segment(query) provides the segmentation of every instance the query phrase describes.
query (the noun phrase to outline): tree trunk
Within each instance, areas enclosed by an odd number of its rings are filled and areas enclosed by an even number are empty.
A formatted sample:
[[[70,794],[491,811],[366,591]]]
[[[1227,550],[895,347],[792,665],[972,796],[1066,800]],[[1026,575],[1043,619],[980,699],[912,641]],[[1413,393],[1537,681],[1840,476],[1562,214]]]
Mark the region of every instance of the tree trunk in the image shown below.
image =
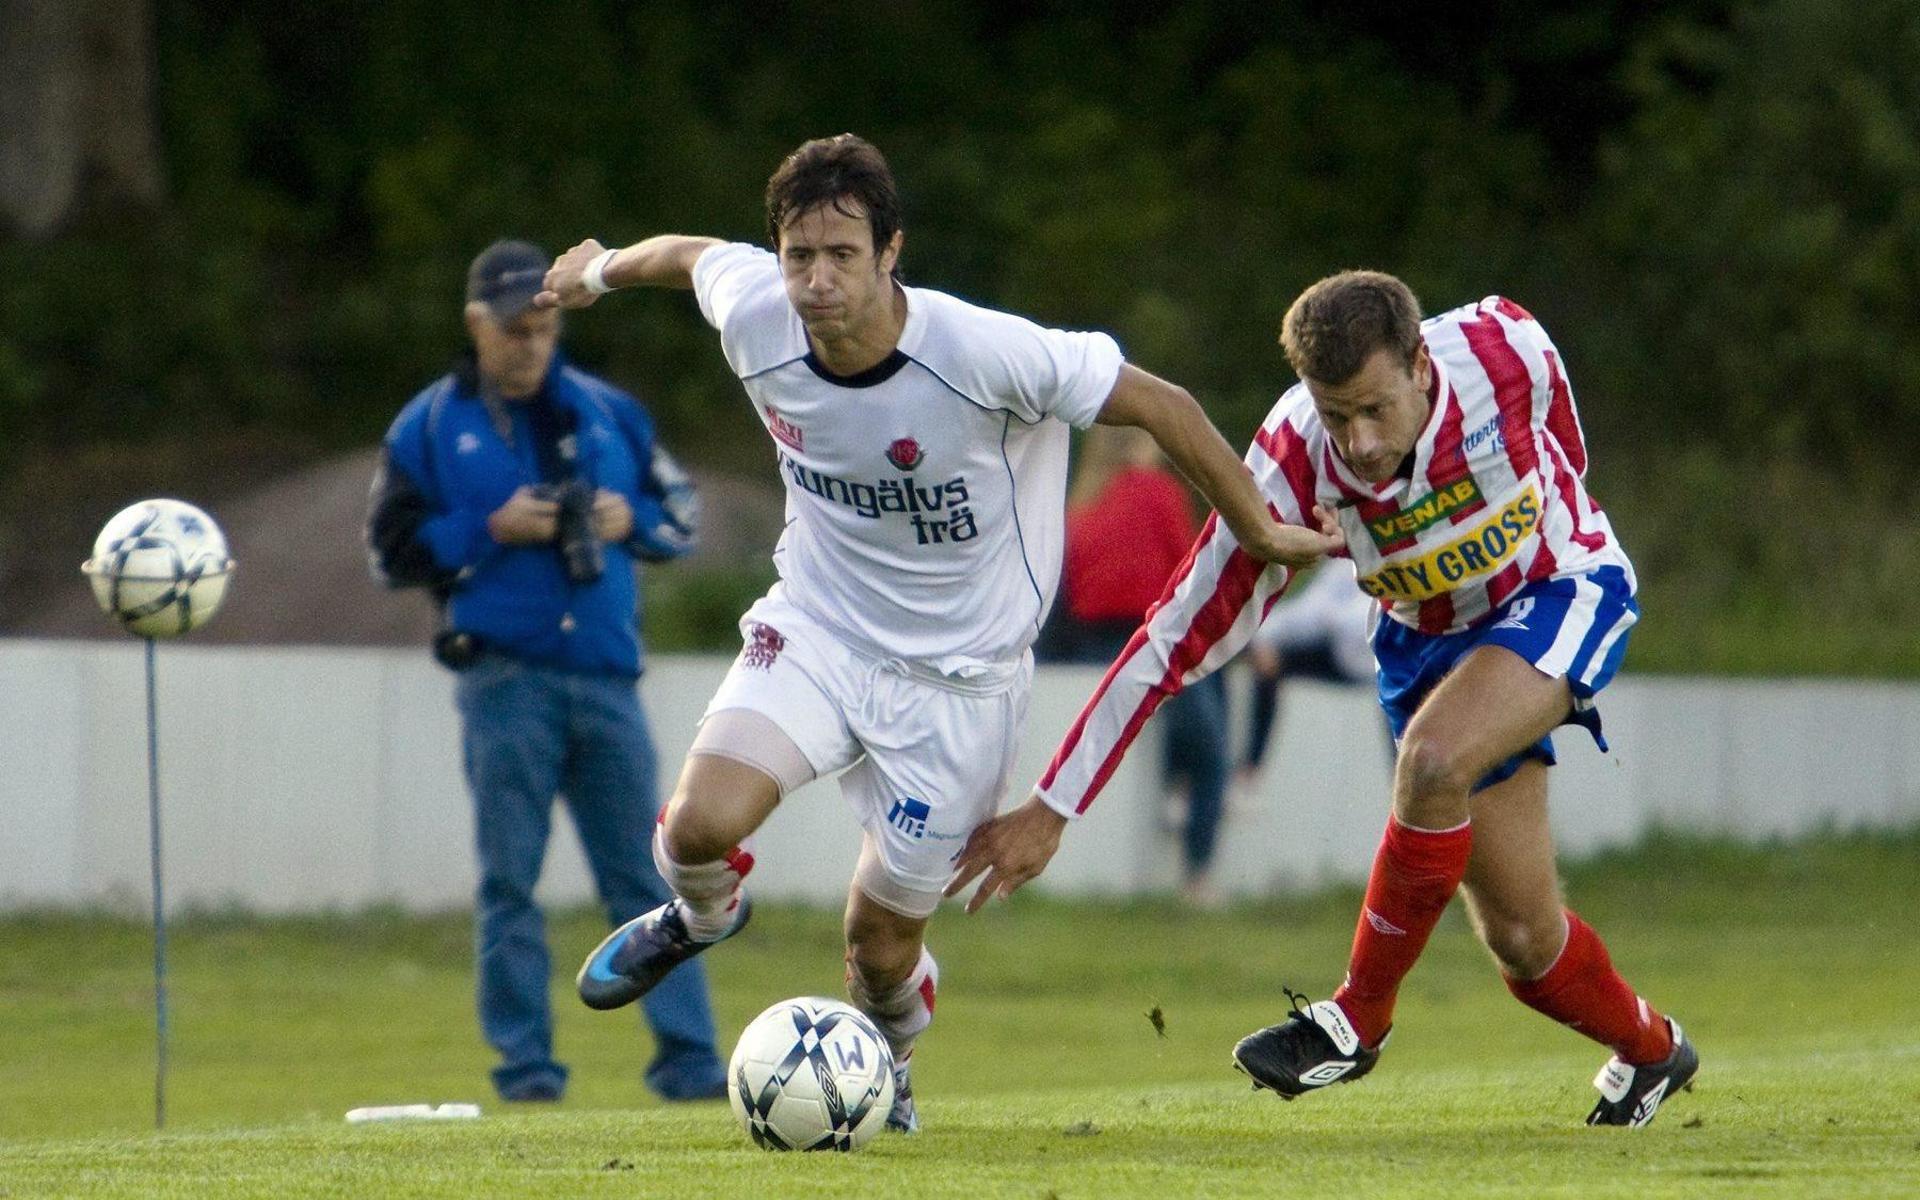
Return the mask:
[[[43,238],[56,232],[84,205],[97,199],[155,205],[164,193],[155,114],[153,19],[149,0],[0,0],[0,153],[0,219],[26,238]]]

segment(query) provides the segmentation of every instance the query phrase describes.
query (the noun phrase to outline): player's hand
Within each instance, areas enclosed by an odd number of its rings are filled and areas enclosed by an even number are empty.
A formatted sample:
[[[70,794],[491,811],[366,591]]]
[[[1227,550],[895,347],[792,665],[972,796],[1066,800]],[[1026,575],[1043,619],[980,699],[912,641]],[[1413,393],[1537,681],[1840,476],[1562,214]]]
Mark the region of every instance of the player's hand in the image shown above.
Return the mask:
[[[1317,529],[1269,520],[1259,538],[1241,539],[1242,548],[1260,560],[1293,568],[1309,566],[1346,546],[1346,540],[1335,517],[1322,506],[1316,505],[1311,513]]]
[[[634,520],[632,508],[624,496],[617,492],[600,488],[596,493],[591,512],[595,535],[602,541],[616,543],[625,541],[633,532]]]
[[[583,272],[589,263],[607,249],[595,239],[590,238],[577,244],[559,257],[544,276],[543,290],[534,296],[533,305],[538,308],[579,309],[592,304],[599,296],[587,290],[582,280]]]
[[[531,487],[523,485],[498,509],[487,517],[488,532],[495,542],[504,545],[544,544],[553,542],[557,538],[559,504],[554,500],[538,498]]]
[[[1006,897],[1042,872],[1056,852],[1066,820],[1035,795],[1019,807],[983,823],[973,831],[956,860],[955,871],[943,893],[947,898],[957,895],[984,872],[986,877],[966,905],[966,912],[971,915],[996,895]]]

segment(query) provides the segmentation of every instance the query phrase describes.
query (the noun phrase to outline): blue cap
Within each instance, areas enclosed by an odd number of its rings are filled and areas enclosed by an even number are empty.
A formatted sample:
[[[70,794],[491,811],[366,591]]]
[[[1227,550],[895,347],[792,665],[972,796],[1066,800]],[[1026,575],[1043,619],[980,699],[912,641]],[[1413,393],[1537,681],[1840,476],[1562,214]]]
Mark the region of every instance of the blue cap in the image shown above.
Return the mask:
[[[492,243],[475,258],[469,267],[466,294],[468,300],[484,302],[498,321],[513,320],[529,308],[535,295],[543,289],[544,278],[551,265],[551,259],[538,247],[526,241],[504,239]]]

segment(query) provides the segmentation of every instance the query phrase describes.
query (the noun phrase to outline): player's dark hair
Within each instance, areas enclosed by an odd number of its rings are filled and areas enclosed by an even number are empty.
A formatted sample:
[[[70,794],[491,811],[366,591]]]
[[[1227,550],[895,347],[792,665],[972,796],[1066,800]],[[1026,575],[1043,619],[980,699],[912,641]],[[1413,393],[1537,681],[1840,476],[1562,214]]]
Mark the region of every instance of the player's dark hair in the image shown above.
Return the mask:
[[[875,254],[883,253],[900,227],[900,202],[890,167],[878,149],[857,135],[846,133],[834,137],[810,140],[791,153],[771,176],[765,193],[769,239],[778,250],[782,227],[793,218],[827,204],[846,216],[865,216],[871,229]]]
[[[1378,271],[1348,270],[1322,279],[1303,291],[1284,316],[1280,341],[1290,364],[1299,377],[1334,386],[1347,382],[1381,348],[1394,349],[1411,365],[1420,342],[1420,306],[1413,292],[1398,278]]]

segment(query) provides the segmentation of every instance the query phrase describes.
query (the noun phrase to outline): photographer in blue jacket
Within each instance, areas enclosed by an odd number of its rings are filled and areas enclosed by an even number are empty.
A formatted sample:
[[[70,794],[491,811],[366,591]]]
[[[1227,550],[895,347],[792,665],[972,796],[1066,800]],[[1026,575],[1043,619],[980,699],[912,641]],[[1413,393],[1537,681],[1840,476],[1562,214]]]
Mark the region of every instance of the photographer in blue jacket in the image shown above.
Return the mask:
[[[670,560],[692,548],[695,507],[691,484],[655,441],[650,417],[632,396],[566,363],[559,352],[559,313],[530,306],[551,260],[528,242],[500,241],[482,251],[469,268],[465,320],[473,352],[410,401],[389,429],[371,495],[367,535],[375,574],[391,586],[429,588],[445,610],[434,654],[456,672],[465,771],[474,804],[479,867],[476,938],[478,1010],[485,1038],[501,1056],[493,1084],[506,1100],[557,1100],[565,1090],[568,1069],[553,1057],[548,993],[550,962],[542,913],[533,900],[557,794],[567,800],[610,924],[617,926],[671,899],[656,871],[650,847],[656,812],[656,754],[636,689],[642,666],[636,562]],[[669,1101],[724,1096],[725,1083],[701,964],[679,967],[643,1004],[657,1046],[645,1083]]]

